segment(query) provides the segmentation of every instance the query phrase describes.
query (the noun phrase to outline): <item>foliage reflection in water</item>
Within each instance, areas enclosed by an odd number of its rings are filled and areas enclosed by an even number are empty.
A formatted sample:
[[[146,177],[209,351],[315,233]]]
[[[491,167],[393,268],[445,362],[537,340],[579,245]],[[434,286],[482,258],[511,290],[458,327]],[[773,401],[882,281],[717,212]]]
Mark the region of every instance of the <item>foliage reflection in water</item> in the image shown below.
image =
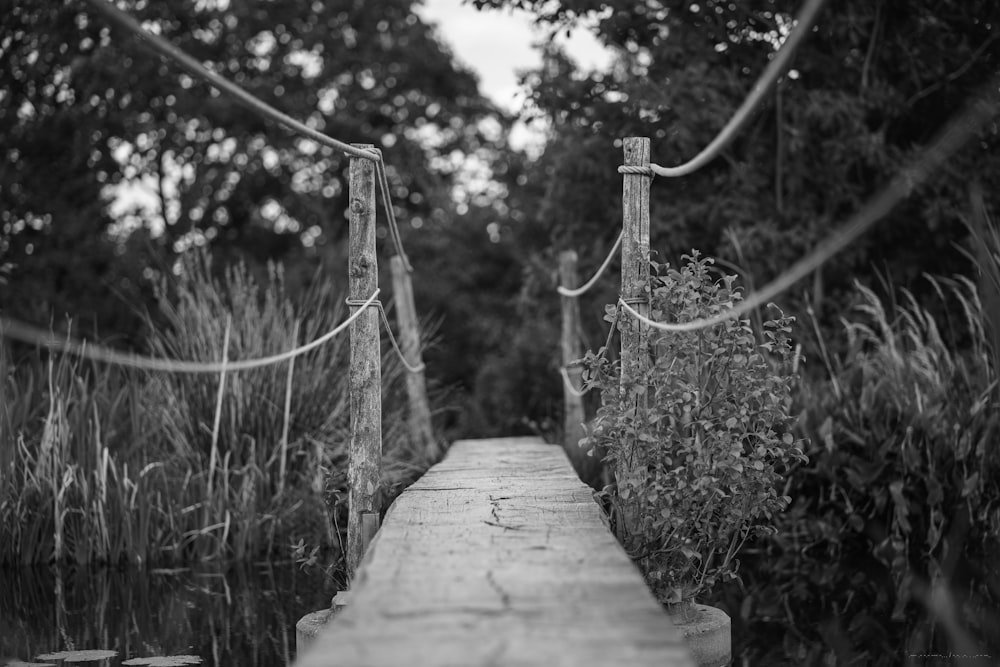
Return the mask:
[[[289,664],[295,654],[295,622],[306,613],[328,606],[332,593],[322,574],[305,573],[290,565],[232,566],[226,569],[124,570],[80,570],[59,572],[48,568],[0,570],[0,665],[39,664],[117,667],[124,665],[182,665],[272,667]]]

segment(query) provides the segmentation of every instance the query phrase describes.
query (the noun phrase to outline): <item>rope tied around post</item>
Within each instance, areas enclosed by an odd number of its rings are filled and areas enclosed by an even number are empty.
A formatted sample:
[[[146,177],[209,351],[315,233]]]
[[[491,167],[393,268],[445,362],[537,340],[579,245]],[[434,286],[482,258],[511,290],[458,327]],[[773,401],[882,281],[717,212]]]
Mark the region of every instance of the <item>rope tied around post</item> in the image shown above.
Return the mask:
[[[996,116],[1000,107],[1000,76],[995,76],[979,89],[966,104],[963,110],[953,116],[920,155],[916,157],[858,211],[806,254],[764,287],[749,294],[734,307],[712,316],[681,323],[663,323],[652,320],[632,308],[633,300],[619,297],[618,303],[630,316],[658,330],[673,332],[690,332],[718,325],[730,320],[739,318],[766,304],[827,262],[876,224],[900,202],[909,196],[964,145],[976,137],[979,131]]]
[[[622,165],[617,168],[618,174],[629,175],[639,175],[648,177],[652,179],[655,178],[656,174],[653,168],[654,165]]]

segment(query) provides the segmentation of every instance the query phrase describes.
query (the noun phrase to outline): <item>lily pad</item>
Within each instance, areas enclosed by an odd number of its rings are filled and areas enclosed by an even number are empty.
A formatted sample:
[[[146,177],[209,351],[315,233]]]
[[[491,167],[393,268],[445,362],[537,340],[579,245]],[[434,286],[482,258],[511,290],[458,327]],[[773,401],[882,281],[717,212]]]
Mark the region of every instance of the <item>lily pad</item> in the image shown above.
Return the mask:
[[[73,663],[103,660],[117,656],[117,651],[105,650],[77,650],[73,651],[64,651],[39,655],[35,658],[39,660],[61,660],[68,663]]]
[[[184,667],[188,665],[194,665],[202,663],[202,658],[198,656],[188,655],[179,655],[175,656],[148,657],[142,658],[133,658],[122,662],[122,665],[126,665],[130,666],[137,665],[145,665],[149,667]]]
[[[26,662],[18,660],[3,663],[3,667],[56,667],[55,663],[46,663]]]

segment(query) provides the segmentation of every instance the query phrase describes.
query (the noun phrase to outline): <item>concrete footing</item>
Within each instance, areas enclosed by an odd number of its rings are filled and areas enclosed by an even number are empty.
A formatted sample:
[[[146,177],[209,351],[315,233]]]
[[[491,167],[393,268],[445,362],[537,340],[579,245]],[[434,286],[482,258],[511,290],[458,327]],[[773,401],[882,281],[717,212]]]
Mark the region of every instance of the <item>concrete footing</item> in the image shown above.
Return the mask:
[[[331,608],[310,613],[301,618],[296,624],[296,655],[301,655],[320,631],[324,625],[348,604],[350,591],[340,591],[333,598]]]
[[[698,667],[725,667],[731,664],[732,656],[731,618],[722,610],[712,606],[690,603],[669,611],[670,618],[675,627],[682,633]]]
[[[296,654],[301,655],[334,613],[332,609],[327,609],[310,613],[301,618],[296,624]]]

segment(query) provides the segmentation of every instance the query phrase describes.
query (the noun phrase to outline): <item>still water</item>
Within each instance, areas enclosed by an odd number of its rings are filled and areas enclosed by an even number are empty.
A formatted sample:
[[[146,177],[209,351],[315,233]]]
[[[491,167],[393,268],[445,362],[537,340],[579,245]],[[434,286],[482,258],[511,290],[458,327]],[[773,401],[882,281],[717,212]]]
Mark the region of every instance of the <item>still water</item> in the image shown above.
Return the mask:
[[[304,573],[294,565],[243,565],[217,569],[143,570],[84,570],[58,572],[48,568],[0,570],[0,665],[24,663],[78,664],[84,667],[117,667],[146,658],[174,658],[153,664],[194,664],[198,658],[204,667],[283,667],[295,657],[295,622],[306,613],[329,606],[334,589],[321,572]],[[115,657],[103,658],[95,651],[114,651]],[[78,662],[88,657],[101,659]]]

